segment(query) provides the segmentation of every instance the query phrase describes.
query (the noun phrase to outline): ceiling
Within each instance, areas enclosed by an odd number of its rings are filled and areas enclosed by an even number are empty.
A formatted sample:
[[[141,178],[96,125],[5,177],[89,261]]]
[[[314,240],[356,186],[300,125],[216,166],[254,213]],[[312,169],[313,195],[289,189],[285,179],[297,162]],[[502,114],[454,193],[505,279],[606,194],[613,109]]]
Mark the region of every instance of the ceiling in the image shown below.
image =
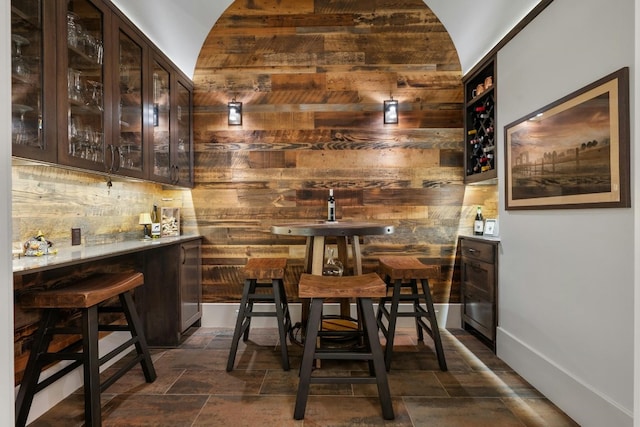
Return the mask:
[[[122,10],[187,76],[192,77],[200,49],[209,32],[226,8],[232,4],[234,0],[111,0],[114,4]],[[542,0],[484,0],[480,3],[476,0],[424,0],[444,25],[452,38],[458,52],[463,74],[470,70],[494,46],[530,11]]]

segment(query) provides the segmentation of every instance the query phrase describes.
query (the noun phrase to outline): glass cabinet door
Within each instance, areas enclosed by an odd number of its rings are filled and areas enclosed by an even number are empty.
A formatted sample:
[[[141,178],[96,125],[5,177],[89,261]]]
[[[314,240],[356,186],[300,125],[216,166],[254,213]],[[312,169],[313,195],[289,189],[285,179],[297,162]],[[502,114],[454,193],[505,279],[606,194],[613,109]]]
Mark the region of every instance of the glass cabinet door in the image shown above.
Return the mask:
[[[192,124],[191,119],[192,115],[191,108],[192,104],[191,91],[178,80],[176,88],[177,93],[176,96],[177,100],[176,105],[177,110],[176,114],[177,118],[176,123],[177,145],[175,151],[175,162],[173,166],[174,171],[173,176],[174,183],[178,183],[182,185],[192,185]]]
[[[51,71],[55,60],[53,53],[55,49],[53,33],[55,18],[55,10],[51,3],[40,0],[11,0],[11,47],[12,119],[12,155],[46,161],[56,161],[55,134],[55,97],[50,95],[55,93],[55,80]],[[51,133],[44,135],[44,121],[50,124]],[[45,103],[45,92],[48,98]]]
[[[171,182],[171,164],[170,109],[170,72],[161,64],[154,59],[152,67],[152,121],[152,133],[153,147],[152,152],[153,156],[153,174],[155,178],[165,182]]]
[[[121,29],[118,32],[119,76],[115,102],[117,106],[117,116],[115,120],[117,140],[115,142],[116,146],[117,162],[116,171],[122,174],[143,178],[145,170],[143,150],[143,116],[143,60],[144,50],[142,41],[129,35]]]
[[[96,4],[88,0],[66,0],[64,15],[66,25],[64,37],[59,45],[60,55],[59,75],[67,77],[59,79],[65,84],[59,87],[59,116],[65,127],[60,129],[62,133],[59,139],[59,156],[63,163],[90,169],[114,171],[118,163],[116,148],[105,143],[109,140],[105,123],[105,105],[110,105],[105,98],[108,92],[104,90],[106,79],[103,63],[105,57],[104,44],[107,10],[103,10]]]

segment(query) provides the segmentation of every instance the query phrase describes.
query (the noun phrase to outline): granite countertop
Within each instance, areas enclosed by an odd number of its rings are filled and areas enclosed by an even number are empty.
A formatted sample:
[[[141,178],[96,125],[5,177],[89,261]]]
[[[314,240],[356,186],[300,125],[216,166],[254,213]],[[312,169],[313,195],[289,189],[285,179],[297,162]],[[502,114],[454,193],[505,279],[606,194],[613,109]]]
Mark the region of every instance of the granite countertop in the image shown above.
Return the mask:
[[[460,235],[459,237],[470,239],[484,240],[494,242],[499,242],[501,241],[500,236],[479,235],[474,235],[468,234],[470,235]]]
[[[91,246],[82,245],[59,248],[56,253],[40,256],[30,257],[24,256],[13,258],[13,274],[25,274],[52,269],[99,259],[147,250],[195,239],[202,237],[199,235],[182,235],[174,237],[163,237],[156,239],[142,239],[118,242]]]

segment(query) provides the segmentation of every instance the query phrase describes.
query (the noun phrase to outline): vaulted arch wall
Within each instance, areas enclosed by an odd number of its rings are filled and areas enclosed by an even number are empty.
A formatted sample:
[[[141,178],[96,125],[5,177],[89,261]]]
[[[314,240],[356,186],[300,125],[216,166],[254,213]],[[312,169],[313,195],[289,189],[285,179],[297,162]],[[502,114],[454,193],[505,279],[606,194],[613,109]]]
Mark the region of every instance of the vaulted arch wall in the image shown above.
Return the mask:
[[[383,254],[411,254],[442,266],[441,275],[435,284],[435,302],[459,302],[457,285],[451,286],[457,234],[470,231],[476,205],[484,205],[487,216],[497,213],[496,186],[464,187],[463,182],[463,95],[459,57],[445,28],[422,0],[369,0],[347,1],[323,0],[237,0],[220,17],[203,44],[195,70],[195,186],[192,195],[198,227],[205,238],[203,250],[204,302],[237,301],[241,287],[241,268],[250,256],[284,256],[290,258],[288,285],[294,284],[302,268],[305,239],[270,235],[272,224],[325,219],[328,188],[335,189],[339,219],[378,220],[396,225],[396,233],[389,237],[365,237],[363,242],[364,270],[374,270],[377,257]],[[399,125],[383,125],[382,102],[392,96],[400,102]],[[233,98],[243,103],[243,126],[228,126],[226,104]]]

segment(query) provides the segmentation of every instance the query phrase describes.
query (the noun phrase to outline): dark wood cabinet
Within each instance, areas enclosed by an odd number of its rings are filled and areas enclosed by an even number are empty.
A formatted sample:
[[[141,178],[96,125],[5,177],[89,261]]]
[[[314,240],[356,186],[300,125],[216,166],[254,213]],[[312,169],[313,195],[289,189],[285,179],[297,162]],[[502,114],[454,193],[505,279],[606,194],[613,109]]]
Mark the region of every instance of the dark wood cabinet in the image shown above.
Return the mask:
[[[495,134],[496,116],[496,72],[495,59],[490,59],[464,79],[465,99],[465,110],[464,125],[466,138],[465,149],[465,183],[468,184],[497,178],[497,169],[498,153]]]
[[[105,174],[118,175],[187,187],[193,187],[192,100],[193,85],[109,0],[12,0],[12,38],[14,45],[12,52],[12,147],[14,156]]]
[[[498,268],[498,241],[480,238],[459,237],[461,280],[462,326],[466,329],[471,329],[479,333],[485,342],[495,351],[495,342],[497,322],[498,282],[497,278]]]
[[[100,0],[76,0],[70,1],[57,1],[56,19],[59,24],[55,37],[57,42],[56,66],[57,74],[57,128],[58,164],[102,172],[114,172],[117,164],[111,124],[112,112],[110,108],[113,104],[109,88],[113,79],[112,70],[107,59],[112,56],[113,45],[108,41],[112,15],[108,7]]]
[[[114,16],[112,27],[112,42],[116,49],[112,52],[115,56],[111,62],[116,67],[112,70],[116,78],[111,88],[113,92],[112,130],[114,137],[112,142],[114,158],[112,169],[119,174],[143,179],[149,177],[149,167],[146,154],[149,143],[148,130],[145,107],[149,101],[148,91],[144,91],[149,85],[144,71],[148,69],[149,47],[140,34],[129,26],[118,16]]]
[[[24,1],[12,0],[11,8],[12,68],[11,72],[12,92],[12,148],[14,156],[47,162],[55,162],[57,158],[56,131],[56,87],[55,58],[56,52],[55,39],[50,35],[55,33],[55,2],[42,0]]]
[[[200,261],[201,242],[199,238],[193,240],[149,250],[144,253],[144,266],[145,284],[136,295],[136,300],[141,316],[146,338],[150,346],[163,347],[173,347],[179,345],[184,331],[193,325],[199,323],[201,316],[201,301],[202,283]]]
[[[202,292],[201,279],[202,275],[201,262],[201,242],[199,240],[191,242],[183,243],[180,246],[180,258],[179,262],[180,278],[180,296],[181,318],[181,332],[183,332],[196,323],[200,321],[202,314]]]
[[[192,106],[192,100],[193,84],[177,70],[171,68],[167,59],[158,53],[153,53],[151,60],[152,104],[151,160],[151,179],[158,182],[189,187],[193,187]]]

